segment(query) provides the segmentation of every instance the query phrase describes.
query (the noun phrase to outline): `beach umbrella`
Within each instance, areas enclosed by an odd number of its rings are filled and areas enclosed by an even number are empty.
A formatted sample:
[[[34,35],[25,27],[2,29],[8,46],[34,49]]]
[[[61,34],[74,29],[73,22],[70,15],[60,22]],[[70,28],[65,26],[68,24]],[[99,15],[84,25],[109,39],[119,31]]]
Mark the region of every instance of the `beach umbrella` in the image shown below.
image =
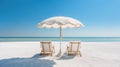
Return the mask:
[[[69,27],[70,28],[76,28],[74,27],[79,28],[80,28],[84,26],[81,22],[77,20],[70,17],[58,16],[54,17],[52,17],[44,20],[38,24],[38,28],[45,28],[43,27],[48,28],[60,28],[60,54],[61,52],[61,48],[62,34],[62,29],[65,28]]]

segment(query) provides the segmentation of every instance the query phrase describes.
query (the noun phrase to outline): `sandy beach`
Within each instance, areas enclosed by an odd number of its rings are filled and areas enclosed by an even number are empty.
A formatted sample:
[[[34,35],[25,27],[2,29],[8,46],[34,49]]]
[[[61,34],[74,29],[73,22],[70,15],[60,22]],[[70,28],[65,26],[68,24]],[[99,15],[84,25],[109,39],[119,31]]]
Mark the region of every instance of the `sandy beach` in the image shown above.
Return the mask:
[[[48,56],[42,56],[38,55],[40,54],[41,47],[40,49],[40,43],[38,42],[0,42],[0,67],[120,67],[120,52],[119,54],[120,48],[120,42],[82,42],[81,45],[82,48],[80,49],[82,53],[82,57],[78,56],[80,55],[74,56],[68,56],[66,53],[66,47],[68,44],[68,42],[62,42],[62,56],[58,58],[58,57],[55,56],[58,54],[59,50],[59,42],[55,42],[51,43],[55,46],[55,52],[53,56],[54,57]]]

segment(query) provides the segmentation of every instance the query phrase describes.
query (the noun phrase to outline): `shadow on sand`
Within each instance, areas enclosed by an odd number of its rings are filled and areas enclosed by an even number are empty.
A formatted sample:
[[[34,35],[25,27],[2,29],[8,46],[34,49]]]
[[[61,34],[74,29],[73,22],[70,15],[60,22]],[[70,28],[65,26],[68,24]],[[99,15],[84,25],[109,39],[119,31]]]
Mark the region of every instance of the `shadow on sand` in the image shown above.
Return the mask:
[[[36,54],[30,58],[37,58],[35,59],[39,58],[48,57],[50,55],[46,55]]]
[[[72,59],[77,55],[69,55],[69,57],[67,53],[64,53],[62,56],[57,59],[58,60],[67,60]]]
[[[52,66],[56,64],[53,60],[45,59],[41,59],[41,58],[46,56],[41,56],[38,54],[34,55],[33,57],[29,58],[18,58],[4,59],[0,60],[0,67],[54,67]]]

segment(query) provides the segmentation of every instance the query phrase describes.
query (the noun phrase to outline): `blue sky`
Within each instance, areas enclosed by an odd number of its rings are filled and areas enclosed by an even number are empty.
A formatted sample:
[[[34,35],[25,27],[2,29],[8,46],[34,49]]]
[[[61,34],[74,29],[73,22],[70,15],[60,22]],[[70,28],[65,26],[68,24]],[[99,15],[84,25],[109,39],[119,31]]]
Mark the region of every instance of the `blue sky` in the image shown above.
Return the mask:
[[[66,37],[72,36],[73,37],[87,37],[91,36],[98,37],[120,37],[120,0],[0,0],[0,37],[8,37],[8,36],[12,37],[16,36],[14,37],[42,37],[59,36],[59,29],[45,29],[47,28],[39,29],[37,28],[37,24],[43,20],[54,16],[68,16],[76,19],[82,22],[85,26],[85,27],[79,29],[75,28],[74,29],[66,28],[68,29],[63,29],[63,36]]]

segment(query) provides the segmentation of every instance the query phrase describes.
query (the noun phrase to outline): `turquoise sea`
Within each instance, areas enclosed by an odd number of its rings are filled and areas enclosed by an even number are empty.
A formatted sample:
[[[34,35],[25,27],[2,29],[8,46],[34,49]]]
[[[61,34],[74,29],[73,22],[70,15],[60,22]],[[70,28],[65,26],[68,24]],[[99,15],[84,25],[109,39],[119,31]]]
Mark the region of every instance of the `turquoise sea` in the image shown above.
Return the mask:
[[[62,41],[76,41],[89,42],[120,42],[120,37],[64,37],[63,36]],[[23,41],[21,42],[26,41],[59,41],[59,37],[0,37],[0,42],[14,42]]]

